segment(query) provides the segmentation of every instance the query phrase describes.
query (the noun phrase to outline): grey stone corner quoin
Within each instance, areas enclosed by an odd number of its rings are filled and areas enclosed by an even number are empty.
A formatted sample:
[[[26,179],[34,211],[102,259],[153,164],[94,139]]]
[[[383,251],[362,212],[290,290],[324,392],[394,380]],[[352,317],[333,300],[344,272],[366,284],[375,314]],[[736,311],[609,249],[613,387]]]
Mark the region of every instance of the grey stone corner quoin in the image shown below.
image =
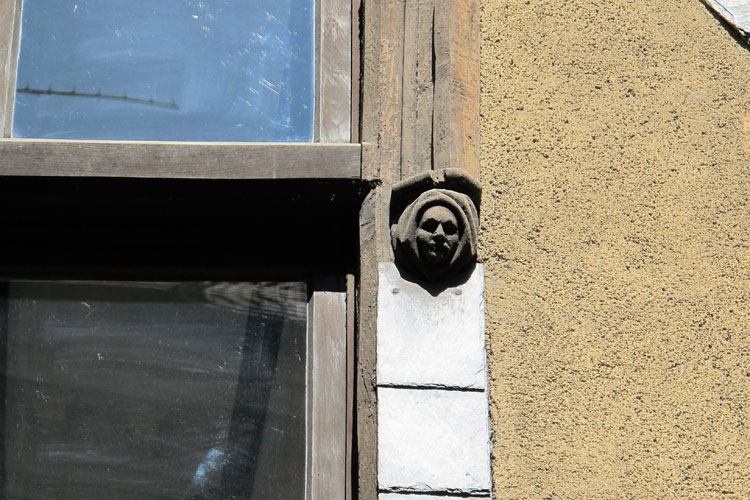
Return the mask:
[[[475,263],[477,254],[478,210],[481,199],[481,187],[477,181],[460,169],[442,169],[421,174],[394,185],[391,197],[390,218],[391,238],[396,266],[415,278],[431,282],[448,280]]]

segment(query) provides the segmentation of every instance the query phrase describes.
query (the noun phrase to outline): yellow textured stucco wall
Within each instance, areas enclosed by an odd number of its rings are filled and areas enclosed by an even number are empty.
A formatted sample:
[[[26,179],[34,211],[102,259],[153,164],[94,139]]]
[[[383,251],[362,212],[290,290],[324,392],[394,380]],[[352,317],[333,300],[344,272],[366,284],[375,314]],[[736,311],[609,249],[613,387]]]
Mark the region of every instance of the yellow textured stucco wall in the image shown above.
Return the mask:
[[[484,186],[480,256],[486,267],[487,328],[490,370],[494,489],[497,499],[750,499],[750,135],[750,51],[736,41],[699,0],[530,0],[482,0],[481,180]]]

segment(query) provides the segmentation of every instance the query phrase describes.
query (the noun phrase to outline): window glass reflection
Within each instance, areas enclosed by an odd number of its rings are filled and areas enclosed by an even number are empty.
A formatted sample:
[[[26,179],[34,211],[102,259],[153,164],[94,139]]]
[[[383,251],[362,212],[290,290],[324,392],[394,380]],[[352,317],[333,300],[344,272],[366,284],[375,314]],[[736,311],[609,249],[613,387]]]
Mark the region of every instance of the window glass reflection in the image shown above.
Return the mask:
[[[86,139],[209,141],[308,141],[312,140],[313,106],[314,5],[310,0],[24,0],[13,130],[14,137]]]
[[[6,345],[5,490],[8,498],[43,499],[291,499],[304,497],[305,453],[306,291],[302,283],[188,283],[22,282],[9,282],[0,320]]]

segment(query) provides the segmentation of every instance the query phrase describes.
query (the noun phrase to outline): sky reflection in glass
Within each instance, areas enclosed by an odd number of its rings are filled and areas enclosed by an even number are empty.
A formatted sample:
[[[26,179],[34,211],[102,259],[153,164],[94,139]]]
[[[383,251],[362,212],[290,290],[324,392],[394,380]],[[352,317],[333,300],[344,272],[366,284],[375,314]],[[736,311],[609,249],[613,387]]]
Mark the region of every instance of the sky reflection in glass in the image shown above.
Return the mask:
[[[311,141],[314,109],[313,59],[314,55],[314,8],[312,0],[24,0],[22,32],[13,127],[13,136],[62,139],[167,140],[184,141]]]

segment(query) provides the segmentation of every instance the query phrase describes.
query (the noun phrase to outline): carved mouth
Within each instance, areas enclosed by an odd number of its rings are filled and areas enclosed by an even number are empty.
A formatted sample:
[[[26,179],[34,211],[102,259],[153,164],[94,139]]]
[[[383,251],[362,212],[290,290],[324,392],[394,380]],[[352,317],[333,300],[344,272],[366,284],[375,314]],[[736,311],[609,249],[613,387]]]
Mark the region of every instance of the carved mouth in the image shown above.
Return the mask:
[[[433,241],[428,245],[428,249],[434,256],[442,256],[447,255],[450,251],[450,245],[446,242],[439,242]]]

